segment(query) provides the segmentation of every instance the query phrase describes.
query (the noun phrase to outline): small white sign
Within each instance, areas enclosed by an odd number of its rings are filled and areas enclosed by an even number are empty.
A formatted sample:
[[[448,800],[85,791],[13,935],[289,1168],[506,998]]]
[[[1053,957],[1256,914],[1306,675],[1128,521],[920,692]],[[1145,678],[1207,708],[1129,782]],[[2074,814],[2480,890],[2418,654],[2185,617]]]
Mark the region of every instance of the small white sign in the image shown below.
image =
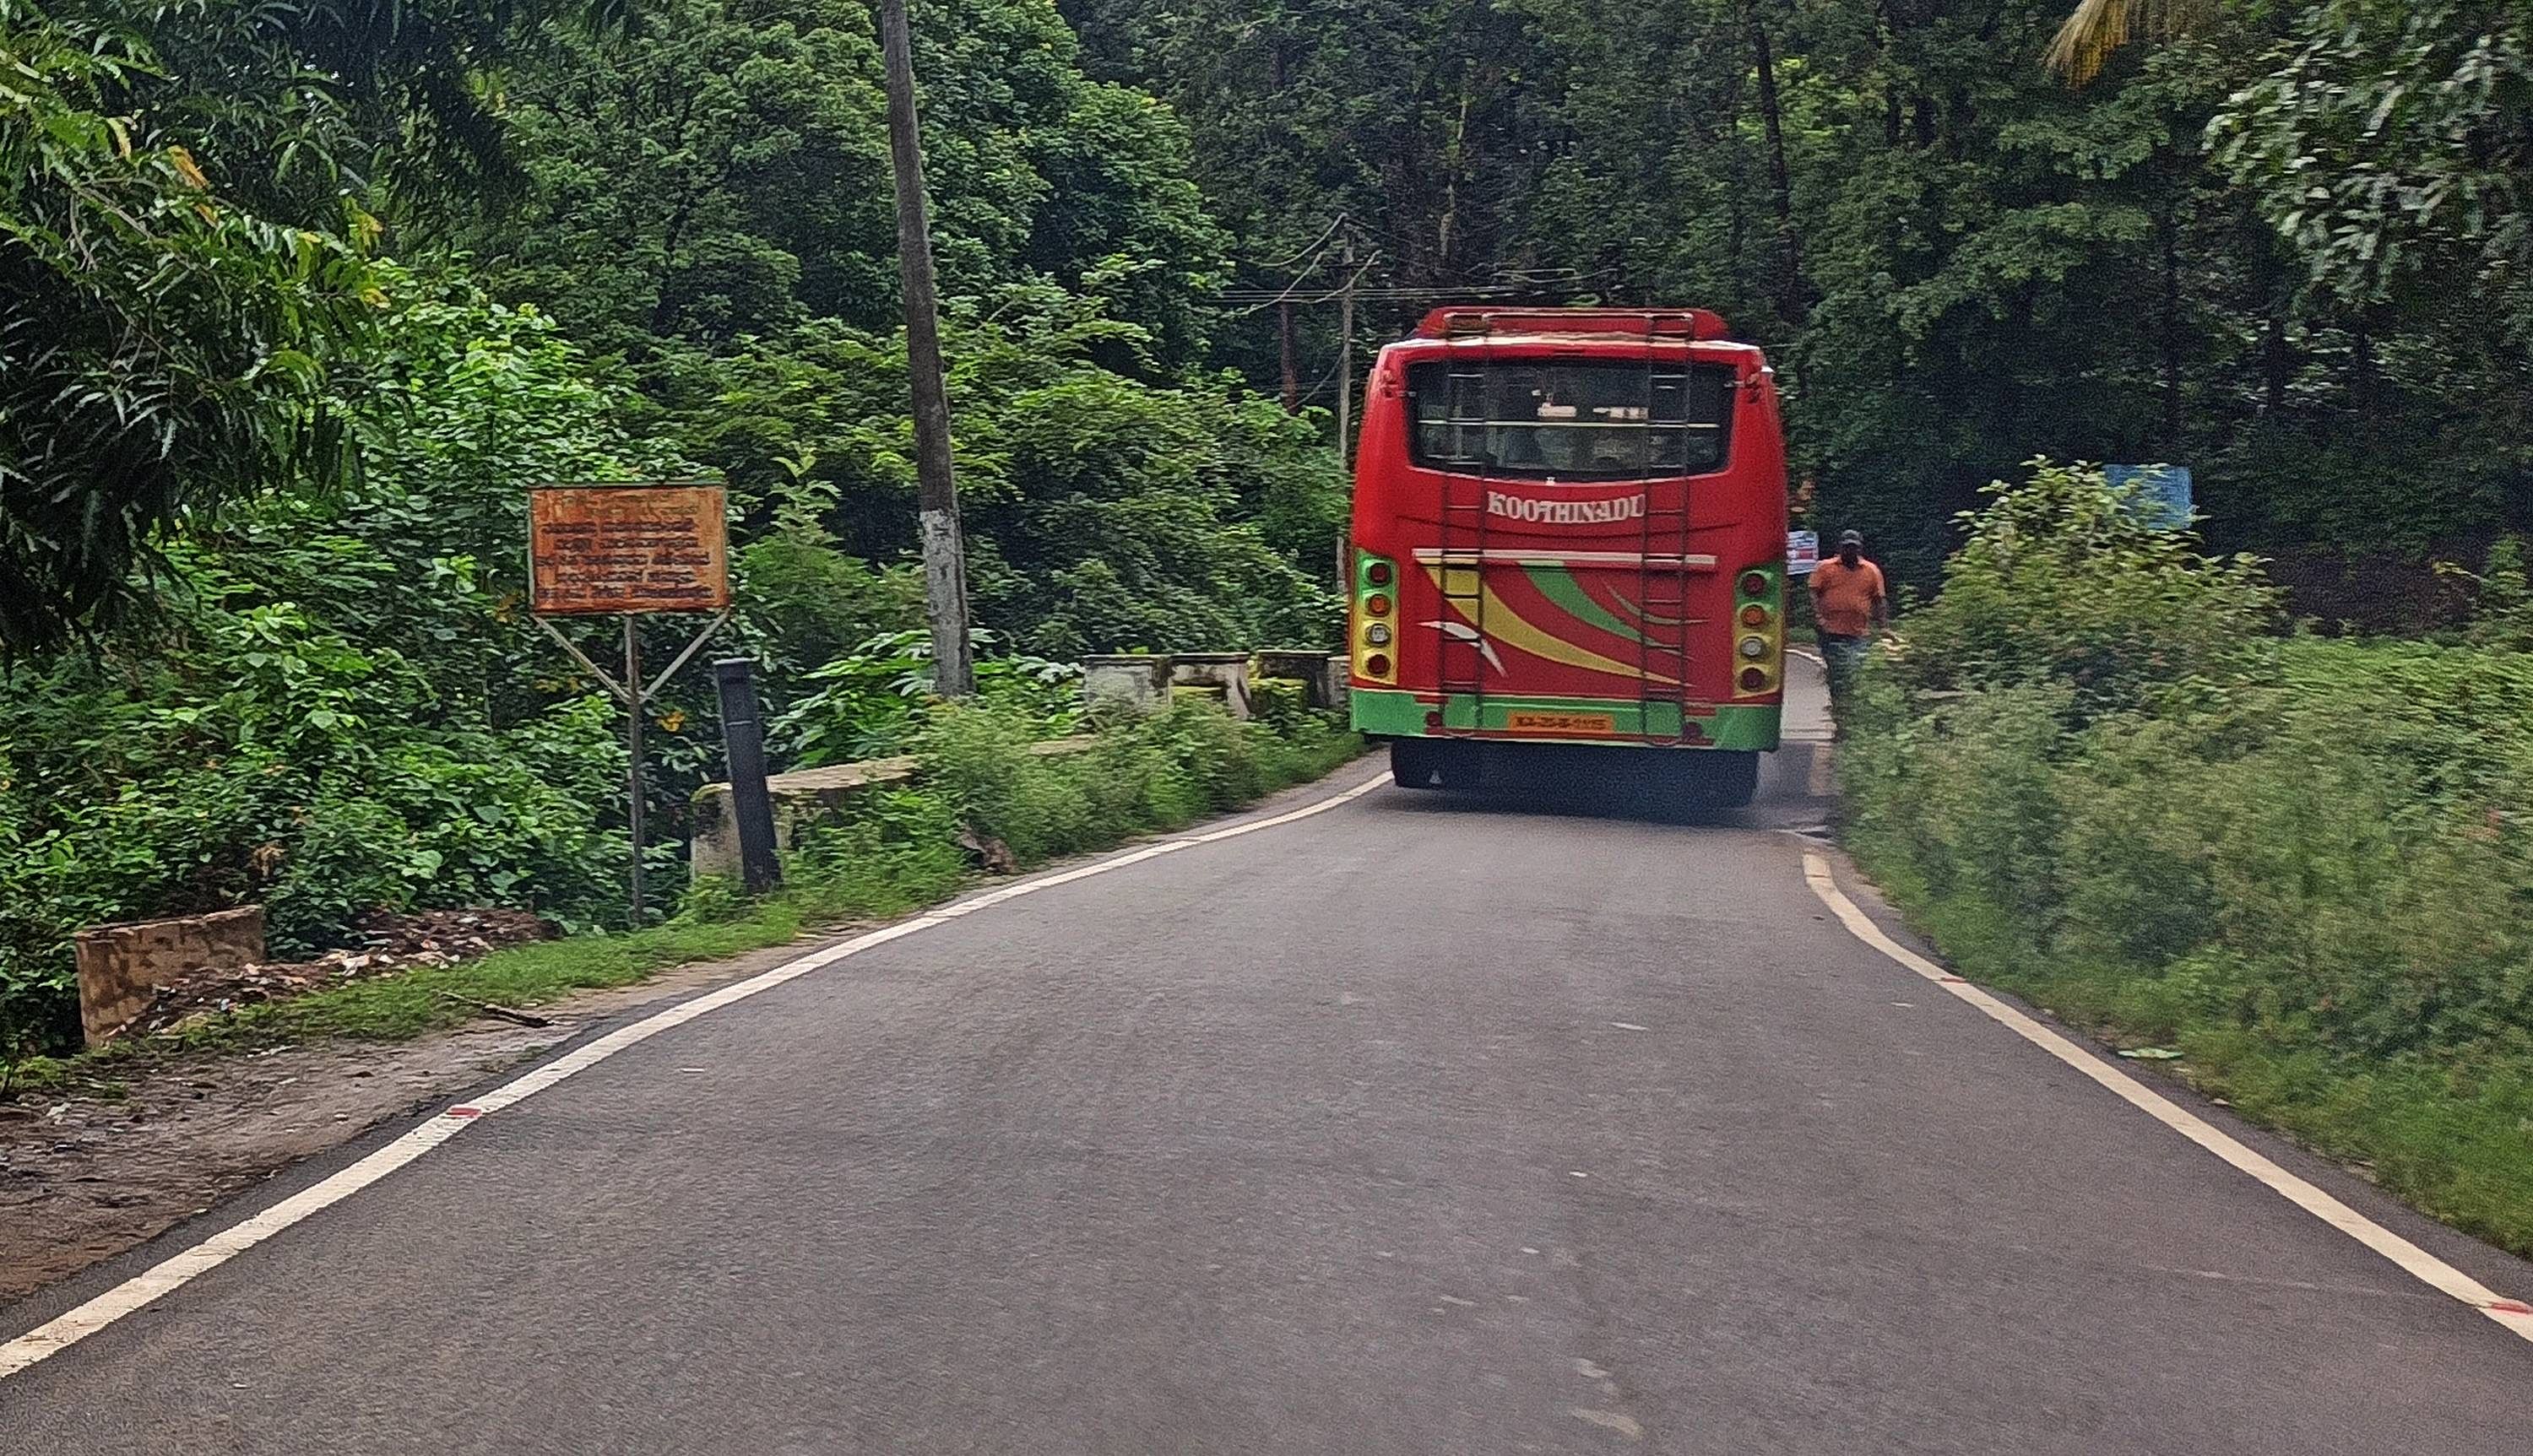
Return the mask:
[[[1819,536],[1815,531],[1790,531],[1788,535],[1787,555],[1787,569],[1791,576],[1806,576],[1815,570],[1820,560]]]

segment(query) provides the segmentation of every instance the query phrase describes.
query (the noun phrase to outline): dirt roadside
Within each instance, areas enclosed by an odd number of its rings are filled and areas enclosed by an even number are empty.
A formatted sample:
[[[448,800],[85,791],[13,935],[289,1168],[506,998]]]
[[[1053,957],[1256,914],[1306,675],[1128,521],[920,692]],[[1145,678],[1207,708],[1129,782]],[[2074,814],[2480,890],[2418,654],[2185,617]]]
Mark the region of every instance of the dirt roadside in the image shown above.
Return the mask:
[[[118,1069],[119,1096],[58,1091],[0,1103],[0,1307],[156,1236],[291,1165],[464,1090],[607,1019],[651,1003],[735,980],[789,961],[848,931],[663,972],[637,985],[584,993],[535,1008],[554,1024],[538,1029],[486,1019],[401,1043],[332,1041],[244,1053],[207,1053]]]

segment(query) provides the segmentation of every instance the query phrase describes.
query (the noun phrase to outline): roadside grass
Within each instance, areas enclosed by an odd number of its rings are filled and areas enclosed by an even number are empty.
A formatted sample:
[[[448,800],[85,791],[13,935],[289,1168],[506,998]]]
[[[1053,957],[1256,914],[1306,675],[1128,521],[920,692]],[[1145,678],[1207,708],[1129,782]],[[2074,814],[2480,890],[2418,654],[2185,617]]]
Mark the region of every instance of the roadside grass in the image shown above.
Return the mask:
[[[803,828],[786,861],[786,886],[771,896],[748,901],[725,881],[709,879],[690,887],[675,916],[660,925],[514,946],[467,962],[399,972],[214,1016],[174,1033],[120,1041],[67,1058],[30,1058],[9,1070],[0,1091],[72,1089],[112,1095],[117,1077],[153,1061],[325,1039],[400,1041],[473,1020],[483,1014],[470,1001],[524,1011],[578,992],[633,985],[661,971],[791,943],[810,931],[895,918],[948,899],[983,878],[961,840],[1001,844],[1021,869],[1059,855],[1108,848],[1143,833],[1172,830],[1332,772],[1362,752],[1361,740],[1328,715],[1270,702],[1258,721],[1236,724],[1211,707],[1186,703],[1149,720],[1108,726],[1090,751],[1060,759],[1033,755],[1034,724],[984,708],[943,713],[917,753],[923,764],[911,786],[868,793],[834,822]]]
[[[1996,486],[1946,568],[1944,586],[1867,665],[1848,702],[1839,769],[1856,862],[1967,976],[2018,993],[2125,1049],[2179,1053],[2155,1064],[2358,1171],[2422,1210],[2505,1249],[2533,1255],[2533,593],[2493,566],[2472,627],[2446,642],[2325,638],[2291,629],[2254,560],[2202,555],[2197,543],[2141,515],[2094,471],[2042,464],[2026,484]]]
[[[1974,894],[1939,895],[1906,861],[1867,842],[1852,845],[1864,872],[1960,972],[1982,985],[2009,991],[2114,1049],[2168,1048],[2183,1055],[2150,1066],[2355,1172],[2432,1217],[2521,1256],[2533,1252],[2533,1058],[2501,1051],[2455,1061],[2418,1052],[2374,1056],[2337,1052],[2295,1039],[2293,1032],[2193,1008],[2173,977],[2073,952],[2037,953],[1997,906]]]

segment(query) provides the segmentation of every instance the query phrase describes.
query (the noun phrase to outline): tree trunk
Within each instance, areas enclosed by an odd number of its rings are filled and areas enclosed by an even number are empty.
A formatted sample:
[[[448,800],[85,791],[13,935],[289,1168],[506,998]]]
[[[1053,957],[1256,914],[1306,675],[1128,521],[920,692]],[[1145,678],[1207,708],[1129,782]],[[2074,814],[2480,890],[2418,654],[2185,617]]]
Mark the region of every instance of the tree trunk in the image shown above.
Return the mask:
[[[2284,413],[2291,364],[2287,328],[2288,304],[2282,293],[2273,296],[2265,327],[2261,353],[2263,384],[2262,417],[2273,419]]]
[[[2376,370],[2368,308],[2360,305],[2352,324],[2350,395],[2352,405],[2359,416],[2361,430],[2368,423],[2364,417],[2372,413],[2375,397]]]
[[[1444,199],[1436,233],[1436,256],[1433,278],[1438,281],[1453,276],[1453,254],[1456,246],[1461,174],[1465,163],[1468,126],[1472,99],[1469,89],[1470,82],[1464,78],[1459,107],[1444,152]]]
[[[918,490],[918,523],[935,664],[935,691],[948,698],[972,694],[973,678],[968,630],[964,548],[953,472],[950,425],[938,333],[937,306],[924,190],[906,0],[879,0],[888,119],[895,188],[903,306],[907,329]]]
[[[2162,449],[2166,463],[2177,463],[2182,447],[2184,413],[2182,357],[2184,342],[2181,313],[2179,223],[2177,204],[2164,209],[2160,221],[2161,243],[2161,293],[2158,337],[2162,379],[2163,430]]]

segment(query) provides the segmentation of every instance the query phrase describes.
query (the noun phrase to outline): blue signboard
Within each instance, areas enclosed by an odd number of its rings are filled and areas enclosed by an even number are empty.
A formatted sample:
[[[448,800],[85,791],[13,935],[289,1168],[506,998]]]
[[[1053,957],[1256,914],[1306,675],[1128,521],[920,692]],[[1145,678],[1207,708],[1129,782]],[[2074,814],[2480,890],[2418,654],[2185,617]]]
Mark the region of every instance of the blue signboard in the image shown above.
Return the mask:
[[[1789,531],[1787,553],[1787,571],[1792,576],[1804,576],[1810,574],[1819,564],[1820,553],[1818,532],[1806,531]]]
[[[2135,489],[2134,503],[2141,516],[2151,524],[2176,531],[2188,527],[2194,515],[2193,477],[2190,467],[2167,465],[2111,465],[2103,466],[2106,482],[2116,489]]]

